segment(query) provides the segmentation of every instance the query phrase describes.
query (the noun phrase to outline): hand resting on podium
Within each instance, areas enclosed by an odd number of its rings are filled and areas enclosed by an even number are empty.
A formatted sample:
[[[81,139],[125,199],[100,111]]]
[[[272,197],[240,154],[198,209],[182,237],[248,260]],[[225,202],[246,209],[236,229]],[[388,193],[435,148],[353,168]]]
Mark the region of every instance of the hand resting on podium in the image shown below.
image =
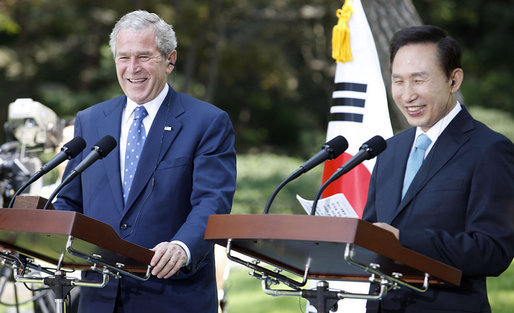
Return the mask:
[[[150,263],[151,266],[154,267],[151,273],[159,278],[163,278],[167,279],[176,274],[187,261],[187,255],[183,248],[175,243],[167,242],[161,242],[151,249],[155,253]]]
[[[399,239],[399,231],[398,229],[394,227],[389,224],[381,222],[376,222],[372,224],[376,226],[377,226],[390,232],[395,236],[398,241]]]

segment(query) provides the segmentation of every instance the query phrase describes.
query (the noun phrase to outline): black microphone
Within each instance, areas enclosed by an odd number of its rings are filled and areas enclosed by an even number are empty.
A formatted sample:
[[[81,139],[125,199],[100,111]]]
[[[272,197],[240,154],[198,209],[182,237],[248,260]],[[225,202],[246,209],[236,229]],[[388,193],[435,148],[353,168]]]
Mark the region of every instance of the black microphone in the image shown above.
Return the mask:
[[[275,190],[269,200],[264,211],[264,215],[268,213],[272,202],[278,193],[286,184],[300,176],[326,160],[331,160],[336,158],[345,151],[348,147],[348,142],[343,136],[339,135],[329,141],[322,146],[322,150],[315,155],[302,165],[279,185]]]
[[[322,150],[315,155],[297,169],[288,179],[292,180],[297,178],[302,174],[310,170],[321,163],[327,160],[331,160],[337,157],[342,153],[348,148],[348,141],[342,136],[340,135],[332,139],[322,146]]]
[[[313,202],[313,203],[310,215],[314,215],[316,210],[317,203],[319,200],[323,191],[328,187],[328,185],[352,169],[359,164],[366,160],[373,158],[385,150],[387,145],[385,140],[380,136],[374,136],[374,137],[365,142],[359,149],[356,155],[354,156],[333,173],[331,177],[324,183],[318,192]]]
[[[71,159],[75,157],[85,148],[86,144],[85,140],[81,137],[77,136],[65,144],[64,144],[59,153],[52,158],[49,162],[42,166],[40,170],[33,175],[21,188],[16,191],[9,204],[8,208],[12,208],[15,198],[20,194],[31,184],[63,162],[67,159]]]
[[[61,189],[77,176],[81,173],[93,163],[99,159],[101,159],[108,155],[116,146],[117,144],[116,140],[110,135],[107,135],[102,138],[92,147],[91,151],[70,173],[67,177],[63,179],[61,183],[51,195],[47,201],[43,209],[47,209],[48,206]]]

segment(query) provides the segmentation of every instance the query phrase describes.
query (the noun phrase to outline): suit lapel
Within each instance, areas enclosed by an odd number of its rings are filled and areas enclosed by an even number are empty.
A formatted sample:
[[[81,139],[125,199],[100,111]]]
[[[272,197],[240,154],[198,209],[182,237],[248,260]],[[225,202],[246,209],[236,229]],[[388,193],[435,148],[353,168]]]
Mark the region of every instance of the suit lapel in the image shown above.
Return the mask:
[[[395,217],[399,215],[422,189],[430,180],[438,172],[445,166],[469,138],[465,133],[473,128],[472,118],[464,107],[439,137],[414,178],[404,198],[396,211]]]
[[[184,112],[183,106],[179,103],[177,94],[171,87],[165,99],[161,105],[153,122],[147,137],[145,143],[132,185],[130,194],[126,204],[125,214],[132,206],[154,173],[157,166],[164,156],[183,126],[176,118]]]
[[[411,128],[398,138],[398,143],[389,147],[394,150],[389,160],[391,167],[385,164],[384,168],[392,168],[392,170],[387,178],[387,181],[382,181],[382,186],[379,187],[384,189],[384,192],[380,194],[382,195],[379,206],[385,206],[386,204],[389,209],[381,210],[378,213],[380,217],[379,219],[388,223],[392,222],[396,214],[396,209],[399,205],[401,200],[401,194],[406,164],[414,138],[415,132],[415,128]]]
[[[106,135],[110,135],[115,138],[118,143],[114,150],[101,160],[108,178],[114,201],[119,211],[123,212],[122,190],[121,186],[120,165],[120,152],[119,143],[121,119],[122,111],[126,102],[126,97],[121,97],[114,99],[112,104],[104,109],[104,117],[99,119],[97,123],[97,128],[98,136],[101,138]]]

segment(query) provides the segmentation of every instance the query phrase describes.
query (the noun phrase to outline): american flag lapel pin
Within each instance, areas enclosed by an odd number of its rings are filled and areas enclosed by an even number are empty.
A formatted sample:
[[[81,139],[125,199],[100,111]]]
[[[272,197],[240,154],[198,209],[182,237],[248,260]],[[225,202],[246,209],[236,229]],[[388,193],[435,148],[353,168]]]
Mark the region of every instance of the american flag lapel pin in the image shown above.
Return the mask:
[[[164,129],[164,131],[172,131],[173,129],[173,127],[171,126],[165,126]]]

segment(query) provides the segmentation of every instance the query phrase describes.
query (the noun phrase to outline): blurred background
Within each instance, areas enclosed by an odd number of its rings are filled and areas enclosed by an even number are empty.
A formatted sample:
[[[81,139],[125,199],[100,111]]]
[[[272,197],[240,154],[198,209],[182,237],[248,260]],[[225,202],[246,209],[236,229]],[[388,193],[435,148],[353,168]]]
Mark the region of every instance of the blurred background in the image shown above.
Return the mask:
[[[343,1],[325,0],[187,0],[0,0],[0,121],[4,126],[0,131],[0,142],[22,141],[16,135],[13,115],[9,116],[9,105],[21,98],[30,98],[53,111],[58,118],[44,125],[48,136],[40,142],[30,139],[22,155],[31,157],[25,164],[26,173],[52,157],[62,138],[60,132],[78,111],[122,93],[117,82],[112,54],[108,46],[108,36],[116,21],[128,11],[143,9],[157,13],[175,27],[178,40],[178,57],[175,75],[171,75],[169,81],[176,90],[213,103],[229,113],[235,129],[238,158],[238,178],[233,213],[261,213],[269,196],[277,185],[305,160],[318,151],[325,140],[336,64],[331,57],[331,28],[337,23],[336,10],[342,7]],[[362,0],[376,42],[385,83],[389,90],[388,40],[399,27],[424,23],[442,27],[462,45],[465,77],[461,90],[463,102],[475,117],[514,140],[514,60],[510,55],[514,38],[514,2],[509,0]],[[239,277],[237,271],[229,276],[227,283],[227,310],[233,312],[301,312],[297,299],[287,299],[285,305],[266,305],[271,297],[263,295],[250,277]],[[303,213],[294,195],[299,192],[304,198],[313,198],[321,182],[321,169],[316,169],[286,187],[278,196],[271,211],[275,213]],[[26,175],[15,162],[21,154],[19,145],[0,147],[0,192],[5,193]],[[489,282],[493,312],[510,312],[514,304],[514,269]],[[389,101],[394,132],[402,131],[407,126],[395,108],[393,102]],[[44,185],[53,184],[59,175],[57,171],[45,178]]]
[[[344,1],[324,0],[214,0],[210,1],[136,0],[0,0],[0,121],[6,121],[7,104],[21,97],[31,98],[51,108],[63,119],[72,118],[79,110],[122,93],[116,80],[112,55],[108,47],[108,36],[115,22],[124,14],[135,9],[145,9],[157,13],[174,26],[178,39],[178,59],[175,76],[170,76],[170,82],[178,90],[213,103],[229,112],[237,134],[237,152],[242,153],[270,152],[307,158],[324,142],[336,64],[331,57],[331,31],[337,20],[335,13]],[[514,59],[509,56],[514,42],[514,5],[512,1],[448,0],[363,0],[363,4],[376,40],[386,81],[389,72],[387,41],[397,27],[424,22],[443,27],[463,45],[465,78],[462,88],[465,104],[471,108],[480,107],[497,110],[510,117],[514,115],[513,90]],[[402,119],[398,119],[393,108],[393,126],[397,131],[406,126]]]

